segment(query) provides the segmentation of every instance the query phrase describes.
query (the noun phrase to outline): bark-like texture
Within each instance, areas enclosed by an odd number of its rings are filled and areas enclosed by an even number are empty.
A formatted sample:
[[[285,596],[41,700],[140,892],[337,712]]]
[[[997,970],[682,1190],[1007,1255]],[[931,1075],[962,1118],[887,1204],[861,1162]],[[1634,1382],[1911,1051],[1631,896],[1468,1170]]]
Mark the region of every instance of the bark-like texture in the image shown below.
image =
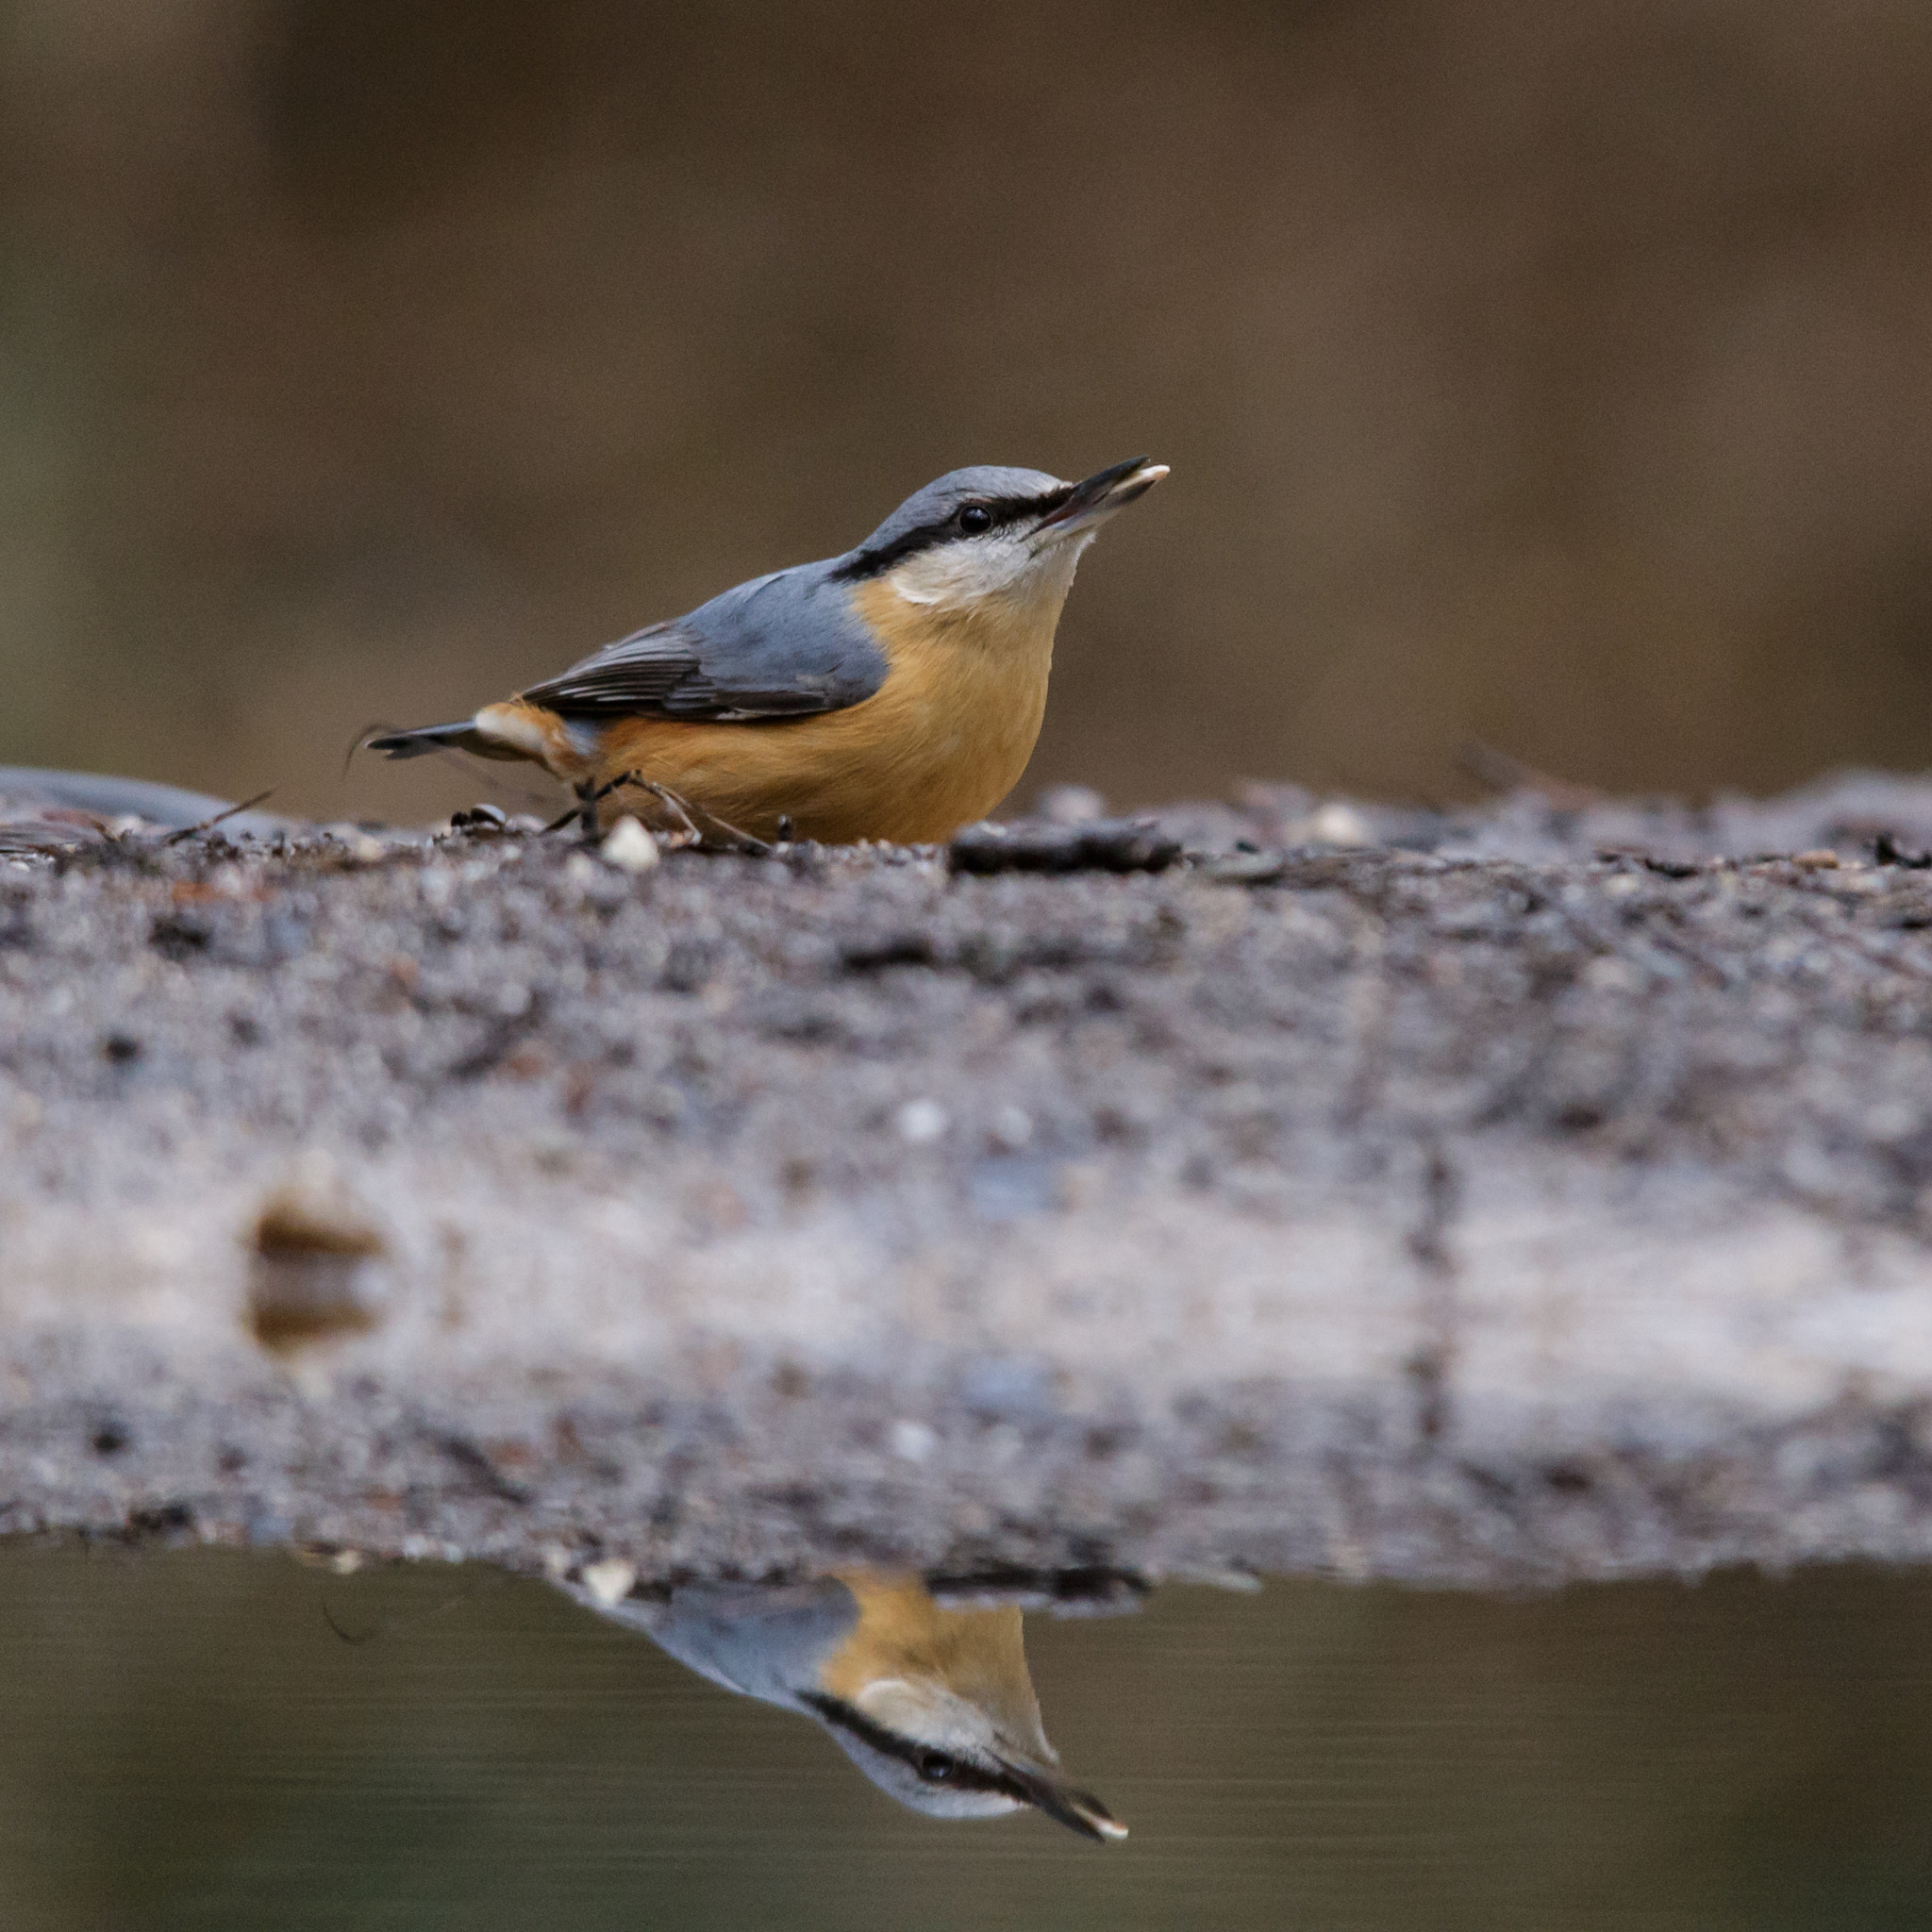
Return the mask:
[[[1192,849],[1224,855],[1156,874],[952,877],[936,853],[802,851],[766,860],[679,855],[633,875],[554,838],[300,836],[278,845],[101,841],[0,863],[0,1531],[70,1525],[482,1555],[522,1565],[603,1547],[647,1573],[775,1570],[871,1556],[960,1573],[1003,1564],[1217,1572],[1239,1566],[1489,1580],[1677,1570],[1727,1560],[1932,1552],[1932,872],[1857,860],[1881,830],[1909,849],[1932,832],[1932,791],[1869,780],[1727,815],[1509,804],[1464,820],[1366,811],[1366,829],[1433,850],[1300,847],[1312,802],[1283,792],[1168,818]],[[1749,860],[1836,843],[1843,863]]]

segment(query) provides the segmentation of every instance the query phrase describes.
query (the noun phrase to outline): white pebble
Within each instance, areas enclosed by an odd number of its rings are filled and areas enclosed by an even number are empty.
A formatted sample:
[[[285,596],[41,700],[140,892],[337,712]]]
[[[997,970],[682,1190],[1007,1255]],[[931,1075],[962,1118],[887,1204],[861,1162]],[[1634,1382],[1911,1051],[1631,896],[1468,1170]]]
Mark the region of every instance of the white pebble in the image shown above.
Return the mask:
[[[659,862],[658,845],[652,833],[634,816],[626,815],[618,819],[600,845],[599,855],[607,864],[632,874],[641,874],[653,868]]]
[[[892,1454],[900,1459],[916,1465],[924,1464],[937,1445],[938,1439],[935,1431],[928,1425],[912,1419],[901,1419],[894,1422],[890,1431],[890,1441]]]
[[[583,1568],[582,1582],[598,1604],[607,1607],[614,1607],[627,1597],[636,1580],[636,1569],[631,1563],[620,1558],[608,1558]]]
[[[895,1128],[901,1139],[911,1145],[930,1144],[943,1137],[950,1124],[946,1110],[936,1101],[927,1097],[908,1101],[895,1114]]]
[[[1341,801],[1329,801],[1319,808],[1307,823],[1307,831],[1312,841],[1345,847],[1367,847],[1375,843],[1373,832],[1362,813]]]
[[[1107,812],[1107,801],[1103,794],[1090,787],[1074,784],[1063,784],[1050,788],[1042,793],[1039,802],[1040,814],[1050,822],[1061,824],[1081,824],[1104,818]]]

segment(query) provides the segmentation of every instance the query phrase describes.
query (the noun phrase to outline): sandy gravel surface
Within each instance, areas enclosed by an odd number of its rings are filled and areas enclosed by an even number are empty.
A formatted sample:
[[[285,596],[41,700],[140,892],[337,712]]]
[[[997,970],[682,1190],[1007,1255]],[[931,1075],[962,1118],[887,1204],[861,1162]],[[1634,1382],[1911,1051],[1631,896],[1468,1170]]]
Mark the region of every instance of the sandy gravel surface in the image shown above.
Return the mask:
[[[65,1526],[492,1557],[525,1567],[614,1552],[650,1574],[774,1572],[869,1556],[959,1572],[1006,1565],[1221,1574],[1245,1566],[1497,1581],[1932,1549],[1932,871],[1867,860],[1932,844],[1932,788],[1859,779],[1765,806],[1703,811],[1517,798],[1459,817],[1321,804],[1283,790],[1165,817],[1196,858],[1158,874],[956,876],[931,850],[674,856],[632,872],[555,837],[327,832],[167,843],[14,806],[0,866],[0,1532]]]

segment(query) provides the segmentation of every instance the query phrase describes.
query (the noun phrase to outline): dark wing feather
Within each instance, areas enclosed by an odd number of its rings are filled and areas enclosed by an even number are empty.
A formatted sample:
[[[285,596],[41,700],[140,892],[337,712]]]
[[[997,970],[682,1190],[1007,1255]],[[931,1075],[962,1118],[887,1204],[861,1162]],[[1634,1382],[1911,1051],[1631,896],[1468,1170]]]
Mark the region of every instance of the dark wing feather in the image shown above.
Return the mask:
[[[685,715],[694,702],[699,715],[705,711],[702,644],[671,623],[647,628],[598,651],[558,675],[524,691],[525,698],[567,716],[593,717],[640,714]]]
[[[887,663],[824,566],[812,564],[741,585],[678,620],[647,627],[593,654],[558,676],[525,690],[524,698],[565,716],[597,720],[643,715],[688,722],[750,722],[804,716],[843,708],[874,694],[885,677]]]

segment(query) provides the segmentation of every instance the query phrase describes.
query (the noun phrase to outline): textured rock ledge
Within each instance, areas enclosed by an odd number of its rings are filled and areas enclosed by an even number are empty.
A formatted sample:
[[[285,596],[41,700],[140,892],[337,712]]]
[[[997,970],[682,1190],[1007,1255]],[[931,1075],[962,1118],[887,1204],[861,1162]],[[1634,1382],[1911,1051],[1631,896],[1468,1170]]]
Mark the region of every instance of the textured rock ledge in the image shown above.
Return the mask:
[[[941,854],[875,850],[751,859],[677,856],[633,874],[552,839],[302,834],[275,843],[100,840],[0,864],[0,1532],[71,1527],[541,1562],[605,1551],[654,1576],[881,1558],[958,1573],[1012,1565],[1216,1574],[1247,1567],[1499,1582],[1932,1550],[1932,873],[1858,857],[1932,843],[1932,789],[1870,780],[1715,813],[1512,801],[1458,820],[1352,808],[1359,831],[1412,849],[1283,846],[1308,804],[1284,792],[1170,816],[1190,848],[1225,856],[1151,876],[949,877]]]

